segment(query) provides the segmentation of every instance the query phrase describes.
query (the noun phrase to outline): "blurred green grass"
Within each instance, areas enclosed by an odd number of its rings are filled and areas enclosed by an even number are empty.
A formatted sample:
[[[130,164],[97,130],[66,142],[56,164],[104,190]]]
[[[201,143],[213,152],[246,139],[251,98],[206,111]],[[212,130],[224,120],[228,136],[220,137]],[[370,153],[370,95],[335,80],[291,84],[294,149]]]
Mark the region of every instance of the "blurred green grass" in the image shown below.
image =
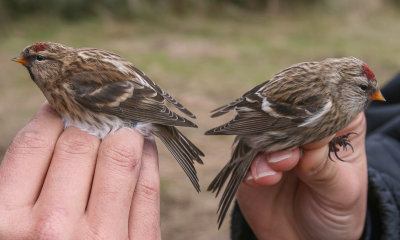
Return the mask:
[[[131,61],[150,76],[157,83],[196,113],[200,129],[196,130],[183,129],[188,136],[206,152],[205,166],[198,167],[203,190],[228,158],[232,137],[206,137],[201,135],[205,130],[222,122],[223,120],[209,120],[208,111],[237,97],[256,84],[266,80],[275,73],[292,64],[303,61],[316,61],[329,57],[354,56],[364,60],[374,71],[381,85],[391,78],[400,69],[400,29],[398,25],[400,21],[400,14],[397,10],[387,6],[361,11],[338,11],[304,10],[294,13],[277,14],[235,13],[234,15],[209,17],[200,15],[180,17],[166,14],[157,16],[124,20],[116,20],[111,17],[94,17],[72,22],[68,22],[58,18],[47,18],[43,16],[32,16],[1,24],[4,28],[0,37],[0,128],[2,136],[0,140],[0,149],[2,154],[13,137],[22,126],[27,123],[44,99],[41,93],[30,79],[26,69],[8,60],[18,54],[25,46],[38,41],[50,41],[59,42],[75,47],[93,47],[106,49],[117,53]],[[164,239],[228,239],[228,228],[227,224],[218,232],[215,224],[217,200],[207,193],[195,194],[184,175],[163,147],[159,146],[161,159],[168,158],[160,161],[162,184],[162,229]]]

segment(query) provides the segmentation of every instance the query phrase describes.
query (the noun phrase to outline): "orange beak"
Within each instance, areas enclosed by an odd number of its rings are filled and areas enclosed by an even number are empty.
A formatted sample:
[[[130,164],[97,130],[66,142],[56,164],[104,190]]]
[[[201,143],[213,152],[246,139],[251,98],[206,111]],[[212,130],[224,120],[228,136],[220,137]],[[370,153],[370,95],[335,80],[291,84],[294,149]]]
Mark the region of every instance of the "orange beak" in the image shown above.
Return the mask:
[[[369,97],[373,100],[386,101],[382,94],[380,90],[377,90]]]
[[[28,66],[29,64],[26,58],[25,58],[22,54],[18,56],[11,59],[13,61],[23,64],[24,66]]]

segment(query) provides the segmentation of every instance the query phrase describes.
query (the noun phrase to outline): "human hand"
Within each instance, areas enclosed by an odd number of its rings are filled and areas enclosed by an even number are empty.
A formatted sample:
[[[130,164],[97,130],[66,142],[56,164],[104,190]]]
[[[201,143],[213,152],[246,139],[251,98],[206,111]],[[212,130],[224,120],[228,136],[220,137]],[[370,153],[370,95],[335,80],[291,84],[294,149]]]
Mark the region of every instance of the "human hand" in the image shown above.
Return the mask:
[[[249,225],[259,239],[359,239],[362,233],[365,220],[367,197],[367,166],[365,148],[366,121],[364,114],[360,114],[352,123],[335,136],[339,136],[351,132],[356,132],[349,137],[355,152],[348,148],[346,152],[342,150],[337,154],[345,161],[340,161],[332,154],[333,162],[328,157],[328,143],[334,136],[303,146],[302,153],[299,148],[291,150],[257,155],[254,160],[244,183],[240,186],[237,197],[240,208]]]
[[[160,194],[157,150],[154,141],[144,138],[140,133],[130,129],[122,129],[106,137],[101,141],[96,137],[73,127],[63,130],[63,122],[48,104],[44,104],[33,119],[17,135],[9,147],[0,166],[0,239],[160,239]]]

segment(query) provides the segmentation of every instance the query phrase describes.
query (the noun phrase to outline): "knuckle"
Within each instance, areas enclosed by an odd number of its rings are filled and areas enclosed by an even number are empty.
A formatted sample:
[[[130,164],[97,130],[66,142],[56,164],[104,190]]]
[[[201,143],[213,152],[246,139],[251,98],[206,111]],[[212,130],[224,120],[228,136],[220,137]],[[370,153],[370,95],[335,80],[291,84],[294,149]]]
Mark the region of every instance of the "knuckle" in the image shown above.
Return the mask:
[[[95,225],[96,226],[89,226],[88,230],[87,231],[84,235],[84,238],[82,239],[95,240],[103,240],[107,239],[104,233]]]
[[[96,240],[111,240],[126,239],[128,240],[128,238],[124,238],[120,236],[117,234],[111,232],[106,233],[106,232],[102,226],[103,225],[97,225],[96,223],[90,225],[89,228],[84,235],[85,236],[81,239]]]
[[[153,202],[158,201],[159,197],[159,193],[160,187],[159,181],[147,181],[149,182],[139,183],[137,184],[136,189],[136,194],[144,198],[145,199]]]
[[[75,134],[77,135],[70,135],[62,136],[57,145],[57,147],[60,151],[68,154],[72,154],[76,155],[85,154],[89,153],[94,148],[93,144],[90,144],[91,142],[89,137],[85,135],[79,134]]]
[[[15,214],[15,212],[11,213],[1,215],[3,219],[0,222],[0,239],[31,239],[32,233],[32,225],[28,219],[27,221],[27,215],[21,215]]]
[[[36,219],[33,230],[33,239],[61,239],[65,238],[65,230],[63,226],[66,226],[66,220],[69,214],[64,208],[52,208],[50,211],[50,209],[44,213],[40,214]]]
[[[121,143],[120,143],[112,145],[110,144],[105,144],[102,148],[102,154],[105,159],[110,162],[120,167],[126,168],[129,169],[133,169],[139,164],[141,160],[141,156],[135,153],[132,147]]]
[[[34,149],[40,150],[41,149],[45,150],[51,147],[52,143],[52,142],[41,134],[40,131],[26,130],[21,130],[23,131],[19,132],[13,140],[11,145],[10,146],[7,151],[10,154],[27,154],[31,153],[31,150]]]
[[[101,221],[96,221],[88,223],[88,227],[84,234],[83,233],[83,238],[75,238],[78,239],[97,240],[122,240],[129,240],[128,236],[122,237],[124,236],[119,236],[119,234],[115,234],[115,232],[106,231],[107,227],[106,229],[102,224]],[[123,235],[123,233],[120,234]]]

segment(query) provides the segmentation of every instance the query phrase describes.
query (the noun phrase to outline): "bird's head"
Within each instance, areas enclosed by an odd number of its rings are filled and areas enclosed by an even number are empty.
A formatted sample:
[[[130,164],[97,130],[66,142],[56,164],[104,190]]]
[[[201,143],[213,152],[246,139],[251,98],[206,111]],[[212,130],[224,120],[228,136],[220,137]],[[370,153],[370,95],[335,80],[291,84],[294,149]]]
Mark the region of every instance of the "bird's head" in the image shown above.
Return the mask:
[[[340,105],[347,112],[358,113],[365,110],[371,100],[385,101],[378,87],[378,84],[375,75],[366,63],[354,57],[343,57],[345,58],[329,59],[324,60],[326,63],[335,69],[335,75],[340,76],[337,78],[333,78],[333,88],[337,97],[341,101]]]
[[[28,70],[32,79],[40,88],[43,84],[50,83],[57,80],[60,77],[62,68],[66,58],[70,55],[72,48],[63,45],[58,43],[46,42],[39,42],[28,46],[22,51],[20,55],[12,59],[14,61],[20,63],[25,66]]]

